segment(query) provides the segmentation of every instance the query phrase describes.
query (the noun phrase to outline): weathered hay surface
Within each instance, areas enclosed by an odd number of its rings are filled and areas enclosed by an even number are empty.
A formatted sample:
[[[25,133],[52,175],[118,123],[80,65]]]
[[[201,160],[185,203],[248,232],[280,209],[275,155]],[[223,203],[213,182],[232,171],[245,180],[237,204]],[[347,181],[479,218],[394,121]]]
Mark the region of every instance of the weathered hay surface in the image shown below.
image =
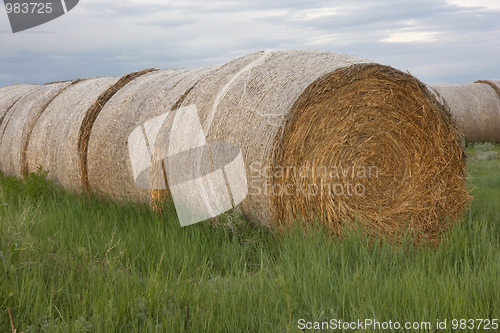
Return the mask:
[[[133,130],[148,120],[176,108],[186,94],[200,78],[211,72],[212,68],[201,68],[199,69],[183,69],[161,70],[144,75],[131,82],[113,96],[102,109],[94,124],[90,137],[88,153],[88,176],[89,186],[92,191],[101,192],[119,199],[123,198],[140,202],[150,202],[149,190],[140,188],[135,184],[127,145],[128,137]],[[158,195],[164,192],[159,190]]]
[[[15,84],[17,85],[12,85],[0,88],[0,127],[5,116],[9,110],[21,97],[39,87],[38,85],[24,84]]]
[[[38,119],[53,99],[77,80],[68,82],[51,84],[41,86],[25,95],[14,104],[9,110],[5,116],[0,126],[0,169],[7,175],[21,177],[27,173],[26,152],[32,131]]]
[[[99,77],[86,79],[72,85],[65,90],[54,99],[39,118],[32,132],[27,152],[28,172],[36,172],[39,167],[49,171],[47,178],[61,185],[68,190],[74,191],[81,190],[83,186],[80,180],[80,164],[78,150],[79,131],[90,107],[94,104],[99,97],[117,82],[118,78],[112,77]]]
[[[338,235],[349,221],[359,218],[371,233],[398,239],[402,233],[410,231],[431,241],[460,214],[470,198],[465,188],[465,162],[461,135],[447,105],[453,108],[455,95],[449,85],[427,87],[409,74],[362,58],[335,53],[315,51],[263,51],[237,59],[219,67],[194,69],[146,70],[128,74],[120,78],[96,78],[44,85],[26,94],[16,102],[10,97],[0,129],[0,167],[6,174],[20,176],[41,166],[49,171],[50,177],[69,189],[84,188],[116,197],[145,203],[166,196],[167,190],[144,190],[135,183],[127,142],[130,134],[140,126],[144,136],[147,121],[178,109],[174,117],[164,122],[156,140],[175,140],[176,148],[182,163],[168,161],[147,176],[151,184],[168,184],[165,178],[176,166],[187,166],[179,174],[194,182],[192,198],[200,196],[208,203],[210,195],[231,192],[231,203],[237,202],[235,195],[243,201],[239,207],[245,216],[264,225],[286,228],[296,218],[317,219]],[[196,182],[203,173],[212,175],[234,161],[235,156],[244,161],[247,181],[243,181],[236,163],[224,171],[225,189],[219,184],[210,189],[201,189]],[[487,84],[476,83],[459,93],[473,100],[479,93],[488,95],[487,101],[493,105],[491,94],[496,91]],[[170,137],[168,129],[182,112],[191,118],[177,127],[175,138]],[[145,134],[144,139],[149,150],[167,156],[161,144],[151,147]],[[469,121],[472,115],[453,110],[458,123]],[[500,115],[489,110],[487,123],[495,122]],[[192,151],[189,141],[193,135],[199,135]],[[184,180],[179,178],[170,185],[178,189]]]
[[[469,83],[452,85],[450,84],[435,84],[431,86],[444,100],[449,107],[452,114],[456,121],[458,128],[469,142],[475,142],[481,140],[500,142],[500,98],[497,92],[490,83]]]
[[[500,100],[500,80],[477,80],[479,81],[475,81],[475,83],[481,83],[486,84],[493,88],[497,94]]]
[[[431,239],[447,226],[447,217],[456,218],[470,199],[464,185],[465,171],[464,156],[459,134],[450,115],[422,83],[408,74],[361,58],[328,52],[310,51],[267,51],[253,54],[234,60],[201,79],[189,93],[180,106],[196,105],[208,142],[229,142],[239,144],[244,158],[248,182],[248,195],[241,205],[242,212],[249,218],[265,225],[287,226],[296,217],[308,218],[319,215],[334,232],[341,233],[345,219],[363,218],[374,233],[392,236],[403,231],[421,232]]]
[[[90,188],[88,177],[87,158],[89,141],[93,126],[96,119],[104,106],[118,91],[137,78],[145,74],[158,70],[153,68],[150,68],[130,73],[123,76],[113,85],[100,95],[98,99],[94,103],[88,110],[83,120],[79,131],[78,146],[78,153],[80,164],[78,170],[70,171],[69,172],[79,172],[80,178],[80,182],[88,191]],[[109,144],[107,142],[103,144]]]

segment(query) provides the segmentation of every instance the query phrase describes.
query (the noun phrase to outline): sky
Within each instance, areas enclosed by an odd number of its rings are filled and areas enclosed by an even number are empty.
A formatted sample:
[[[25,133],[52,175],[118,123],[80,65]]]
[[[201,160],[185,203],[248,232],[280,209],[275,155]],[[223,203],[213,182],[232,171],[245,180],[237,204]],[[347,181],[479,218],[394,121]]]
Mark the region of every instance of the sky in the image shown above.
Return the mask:
[[[453,84],[471,82],[481,79],[500,79],[500,0],[308,0],[269,0],[215,1],[199,0],[122,0],[118,1],[80,0],[77,6],[65,15],[45,24],[22,32],[12,33],[5,8],[0,5],[0,87],[16,83],[42,83],[96,76],[121,76],[126,73],[146,68],[189,68],[222,64],[241,56],[264,49],[316,49],[355,55],[409,72],[427,84],[445,82]]]

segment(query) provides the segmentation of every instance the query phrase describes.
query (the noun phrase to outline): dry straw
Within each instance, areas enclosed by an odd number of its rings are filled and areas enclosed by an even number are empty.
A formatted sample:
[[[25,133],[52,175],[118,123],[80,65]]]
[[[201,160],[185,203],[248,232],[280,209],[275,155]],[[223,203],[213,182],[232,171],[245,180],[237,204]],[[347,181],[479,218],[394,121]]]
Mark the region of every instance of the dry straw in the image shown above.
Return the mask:
[[[431,86],[444,100],[449,107],[452,114],[456,121],[458,128],[469,142],[475,142],[481,140],[500,142],[500,99],[498,94],[499,88],[491,81],[487,82],[458,84],[454,85],[448,84],[435,84]]]
[[[475,81],[475,83],[481,83],[486,84],[493,88],[497,94],[500,100],[500,80],[477,80],[479,81]]]
[[[78,79],[74,81],[50,84],[42,86],[26,94],[11,107],[6,114],[0,126],[0,169],[7,175],[21,177],[27,173],[27,169],[26,152],[32,131],[38,119],[53,99]]]
[[[315,51],[267,51],[253,54],[234,60],[202,78],[186,97],[180,106],[196,105],[208,141],[232,142],[238,144],[244,156],[248,182],[248,195],[240,207],[245,216],[262,224],[285,227],[296,218],[308,219],[317,217],[333,231],[340,235],[346,221],[361,218],[373,233],[394,237],[409,231],[434,239],[448,224],[448,218],[455,219],[468,202],[469,196],[465,189],[465,164],[460,135],[448,111],[422,83],[407,73],[357,57],[334,53]]]
[[[0,88],[0,127],[2,123],[5,116],[13,105],[22,97],[28,93],[39,87],[38,85],[25,84],[21,85],[22,84],[15,84],[17,85],[12,85]]]
[[[133,130],[148,120],[175,109],[195,105],[208,142],[226,142],[238,144],[244,159],[249,194],[239,207],[245,216],[264,225],[285,228],[295,219],[318,219],[335,234],[341,234],[349,220],[360,219],[371,233],[398,240],[402,233],[411,232],[432,241],[459,215],[470,199],[465,187],[465,162],[460,133],[441,96],[453,107],[450,97],[437,86],[438,95],[409,74],[362,58],[335,53],[316,51],[263,51],[234,60],[220,67],[185,70],[146,70],[125,75],[114,83],[112,78],[80,80],[43,86],[27,94],[7,109],[0,131],[0,166],[8,174],[20,175],[42,164],[67,188],[84,187],[113,197],[145,202],[165,198],[166,190],[147,191],[135,185],[127,144],[128,137]],[[160,183],[165,174],[165,170],[151,175],[153,183]],[[476,83],[473,87],[481,92],[494,89],[487,85]]]
[[[96,119],[90,136],[88,152],[88,178],[89,186],[93,191],[102,193],[119,199],[123,198],[139,202],[150,202],[150,192],[135,185],[127,143],[128,137],[133,130],[148,120],[176,108],[186,94],[200,78],[211,72],[212,68],[202,68],[200,69],[181,69],[161,70],[147,74],[132,81],[112,97],[105,105]],[[159,197],[165,191],[155,191]]]
[[[39,167],[49,171],[47,178],[63,186],[68,190],[75,191],[81,190],[83,185],[80,180],[80,162],[78,156],[78,150],[79,130],[89,109],[101,95],[117,82],[118,78],[110,77],[101,77],[85,79],[69,87],[56,97],[45,110],[35,125],[28,145],[27,156],[28,172],[36,172]]]
[[[126,74],[104,92],[98,98],[87,111],[79,129],[78,138],[78,151],[79,165],[78,170],[73,170],[76,174],[79,170],[80,182],[84,187],[85,189],[90,190],[90,187],[88,179],[88,163],[87,165],[88,147],[91,133],[96,119],[104,106],[118,91],[137,78],[150,72],[157,71],[153,68],[142,70]],[[104,144],[109,144],[109,142],[105,142]]]

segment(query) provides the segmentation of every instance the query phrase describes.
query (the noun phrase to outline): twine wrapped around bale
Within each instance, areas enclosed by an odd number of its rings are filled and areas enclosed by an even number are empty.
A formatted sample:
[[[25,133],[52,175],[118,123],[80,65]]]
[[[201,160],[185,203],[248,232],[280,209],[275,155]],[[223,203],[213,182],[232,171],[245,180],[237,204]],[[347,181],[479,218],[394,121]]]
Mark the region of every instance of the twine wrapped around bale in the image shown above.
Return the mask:
[[[266,51],[249,55],[232,61],[202,78],[178,107],[196,106],[207,142],[229,142],[239,145],[244,158],[248,182],[248,195],[240,207],[245,216],[264,225],[286,227],[295,219],[318,218],[334,232],[341,233],[346,221],[359,218],[375,233],[398,238],[400,233],[411,231],[432,239],[459,215],[468,202],[469,196],[465,188],[465,164],[460,135],[448,111],[422,83],[407,73],[357,57],[318,51]]]
[[[78,191],[82,189],[83,185],[80,180],[80,164],[78,150],[79,131],[87,112],[100,96],[116,83],[119,78],[111,77],[87,78],[69,87],[56,97],[45,110],[38,120],[32,132],[28,146],[27,155],[28,172],[36,172],[39,167],[49,171],[47,178],[61,185],[66,189],[72,191]]]
[[[475,142],[480,140],[500,142],[500,98],[498,94],[498,88],[491,82],[489,83],[482,81],[479,83],[469,83],[452,85],[442,83],[430,85],[443,99],[445,103],[449,106],[451,114],[455,118],[458,128],[469,142]]]
[[[28,145],[32,131],[38,119],[53,99],[69,86],[77,82],[79,80],[44,85],[30,92],[17,101],[9,110],[5,116],[0,126],[0,169],[7,175],[12,176],[23,177],[28,171],[26,155]]]
[[[2,123],[5,116],[13,105],[23,96],[30,92],[39,87],[39,85],[25,84],[15,84],[17,85],[12,85],[0,88],[0,127]]]
[[[138,126],[150,119],[176,108],[182,101],[186,94],[200,78],[209,73],[214,68],[201,68],[199,69],[182,69],[160,70],[144,75],[131,82],[112,97],[104,106],[96,119],[89,139],[88,150],[88,179],[89,187],[92,191],[103,193],[117,199],[125,199],[140,202],[150,202],[149,190],[138,187],[134,180],[127,144],[129,134]],[[154,192],[158,197],[163,197],[165,190],[159,189]]]

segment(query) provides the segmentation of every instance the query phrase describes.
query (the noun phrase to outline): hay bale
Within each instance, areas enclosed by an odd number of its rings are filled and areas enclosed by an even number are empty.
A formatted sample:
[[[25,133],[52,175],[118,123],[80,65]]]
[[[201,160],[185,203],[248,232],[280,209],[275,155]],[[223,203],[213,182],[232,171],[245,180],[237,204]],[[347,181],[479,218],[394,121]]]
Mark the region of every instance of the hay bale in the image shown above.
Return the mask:
[[[118,91],[137,78],[148,73],[158,70],[154,68],[148,68],[148,69],[137,71],[123,75],[115,84],[110,87],[103,93],[99,97],[89,109],[86,113],[81,125],[79,133],[78,146],[78,152],[80,163],[79,169],[80,177],[80,183],[83,184],[84,188],[88,190],[90,189],[88,178],[87,158],[88,154],[88,148],[90,137],[95,121],[102,109],[106,104]]]
[[[7,175],[21,177],[27,173],[26,152],[32,131],[38,119],[53,99],[68,87],[79,80],[74,81],[44,85],[30,92],[17,101],[9,110],[5,116],[0,127],[0,169]]]
[[[479,81],[475,81],[475,83],[481,83],[486,84],[493,88],[497,94],[500,99],[500,80],[477,80]]]
[[[407,228],[433,238],[447,226],[447,217],[456,218],[470,199],[465,189],[465,162],[459,134],[451,117],[445,108],[422,83],[407,73],[357,57],[334,53],[315,51],[266,51],[252,54],[232,61],[202,78],[187,95],[180,107],[196,106],[208,142],[229,142],[239,145],[244,158],[248,182],[248,195],[240,207],[245,216],[264,225],[285,227],[298,216],[307,219],[318,215],[335,233],[340,233],[346,220],[361,217],[374,233],[393,236]]]
[[[449,107],[452,114],[456,121],[458,128],[469,142],[475,142],[481,140],[500,142],[500,97],[491,85],[482,83],[472,83],[458,84],[454,85],[441,83],[430,85],[443,99]]]
[[[61,185],[66,189],[72,191],[81,190],[83,185],[80,180],[80,164],[78,150],[79,133],[84,119],[88,111],[101,95],[117,82],[118,78],[114,77],[99,77],[82,80],[70,86],[55,98],[46,109],[37,122],[32,132],[28,146],[27,155],[28,172],[36,172],[39,167],[49,171],[47,178]]]
[[[35,89],[39,87],[38,85],[26,84],[15,84],[17,85],[12,85],[0,88],[0,127],[5,116],[9,110],[21,97]]]
[[[177,107],[184,97],[200,78],[211,72],[212,68],[201,68],[199,69],[184,69],[162,70],[145,75],[128,84],[106,103],[96,120],[90,136],[87,159],[88,163],[88,179],[89,187],[92,191],[104,193],[119,199],[123,198],[139,202],[150,202],[149,191],[137,186],[133,176],[127,143],[129,134],[138,126],[148,120]]]

